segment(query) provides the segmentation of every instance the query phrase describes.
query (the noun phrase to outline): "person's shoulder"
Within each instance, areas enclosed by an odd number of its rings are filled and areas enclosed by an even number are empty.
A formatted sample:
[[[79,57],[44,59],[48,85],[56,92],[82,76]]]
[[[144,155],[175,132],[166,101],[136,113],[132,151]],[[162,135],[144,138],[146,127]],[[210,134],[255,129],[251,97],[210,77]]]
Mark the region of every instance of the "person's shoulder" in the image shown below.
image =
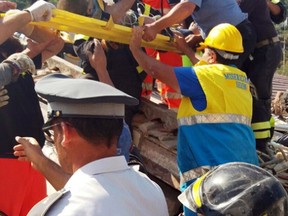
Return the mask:
[[[286,20],[287,10],[286,6],[283,2],[279,1],[276,5],[278,5],[280,9],[280,13],[278,15],[274,15],[271,13],[270,12],[270,16],[272,20],[275,24],[280,24],[280,23],[285,21]]]
[[[133,169],[131,169],[131,179],[133,179],[132,182],[136,182],[134,183],[137,185],[141,184],[144,190],[145,187],[147,190],[152,189],[152,194],[154,193],[156,194],[162,191],[159,185],[144,173]]]

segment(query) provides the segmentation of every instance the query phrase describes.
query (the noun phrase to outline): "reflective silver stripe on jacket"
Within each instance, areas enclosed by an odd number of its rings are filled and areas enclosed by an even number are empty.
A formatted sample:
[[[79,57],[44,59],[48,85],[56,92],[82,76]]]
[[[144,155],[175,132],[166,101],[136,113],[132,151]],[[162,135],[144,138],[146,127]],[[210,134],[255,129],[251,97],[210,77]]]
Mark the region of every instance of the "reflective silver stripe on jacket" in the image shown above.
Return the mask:
[[[248,126],[251,126],[251,119],[247,117],[242,115],[232,114],[205,114],[201,115],[198,115],[180,118],[178,120],[178,124],[181,125],[191,125],[205,123],[239,123],[244,124]]]
[[[214,167],[215,166],[204,166],[196,168],[190,170],[183,173],[182,172],[182,176],[180,173],[180,185],[184,184],[184,183],[197,178],[203,175],[208,172],[208,171]]]

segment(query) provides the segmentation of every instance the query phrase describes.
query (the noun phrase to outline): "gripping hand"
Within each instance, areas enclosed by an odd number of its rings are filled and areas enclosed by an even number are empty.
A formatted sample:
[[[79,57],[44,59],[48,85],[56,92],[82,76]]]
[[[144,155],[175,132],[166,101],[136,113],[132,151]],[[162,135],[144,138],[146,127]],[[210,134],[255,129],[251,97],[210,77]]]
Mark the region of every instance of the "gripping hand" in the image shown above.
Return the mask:
[[[38,0],[28,8],[24,10],[29,12],[31,16],[31,20],[34,22],[45,21],[49,21],[52,16],[52,9],[56,8],[55,7],[52,3],[46,2],[42,0]]]
[[[28,56],[28,55],[21,53],[17,53],[10,55],[7,59],[2,62],[7,63],[11,65],[13,69],[12,80],[12,81],[16,81],[20,73],[25,72],[29,72],[33,74],[36,74],[36,70],[35,66],[33,62]]]

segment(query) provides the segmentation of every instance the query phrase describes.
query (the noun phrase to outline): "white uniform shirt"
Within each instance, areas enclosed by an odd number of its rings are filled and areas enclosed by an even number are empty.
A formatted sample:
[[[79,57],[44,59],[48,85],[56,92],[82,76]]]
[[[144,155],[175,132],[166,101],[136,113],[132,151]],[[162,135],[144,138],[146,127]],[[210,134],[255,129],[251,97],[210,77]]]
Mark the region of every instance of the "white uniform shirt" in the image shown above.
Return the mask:
[[[102,159],[92,162],[82,167],[74,173],[67,183],[64,188],[67,192],[57,201],[51,206],[46,215],[61,216],[68,215],[95,216],[99,215],[120,216],[164,216],[168,215],[168,211],[166,201],[163,193],[160,187],[154,182],[149,179],[146,175],[136,171],[129,167],[124,157],[122,156],[116,156]]]

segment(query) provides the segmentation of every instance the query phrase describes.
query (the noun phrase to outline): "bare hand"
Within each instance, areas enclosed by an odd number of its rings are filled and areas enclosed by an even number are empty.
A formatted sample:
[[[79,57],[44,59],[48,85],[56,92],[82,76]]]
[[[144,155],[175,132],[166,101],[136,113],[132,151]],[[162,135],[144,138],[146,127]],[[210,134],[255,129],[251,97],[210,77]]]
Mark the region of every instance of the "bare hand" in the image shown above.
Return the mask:
[[[141,47],[141,43],[143,32],[143,30],[146,28],[142,26],[136,26],[132,28],[132,35],[131,40],[129,46],[131,50],[139,49]]]
[[[88,53],[89,61],[91,65],[97,72],[106,71],[107,63],[107,61],[105,53],[102,47],[101,43],[98,39],[94,39],[94,45],[95,45],[93,53],[89,52]]]
[[[181,52],[185,54],[188,48],[189,51],[190,48],[188,44],[187,44],[185,39],[183,35],[184,34],[182,34],[179,32],[172,32],[174,33],[175,45],[177,49],[181,51]]]
[[[27,47],[25,51],[24,52],[31,58],[33,58],[44,51],[49,49],[49,47],[56,39],[57,41],[56,35],[55,38],[51,38],[51,39],[41,43],[35,41],[30,39],[27,40]]]
[[[0,90],[0,108],[8,104],[9,96],[7,95],[8,91],[3,87],[1,87]]]
[[[0,1],[0,10],[3,11],[7,11],[11,9],[16,9],[17,5],[15,2],[5,1]]]
[[[192,34],[199,35],[200,33],[200,29],[197,23],[196,22],[192,22],[189,27],[188,29],[192,31],[194,33]]]
[[[197,35],[192,34],[188,35],[185,39],[189,46],[190,47],[193,49],[195,49],[198,45],[199,43],[203,41],[203,37],[202,39],[201,35]]]
[[[148,42],[153,41],[155,39],[158,32],[157,29],[156,30],[153,24],[153,23],[149,24],[147,24],[143,27],[145,27],[144,29],[144,33],[142,37],[143,39],[144,40]]]
[[[42,153],[42,152],[41,148],[38,143],[34,138],[30,137],[21,137],[17,136],[15,139],[19,144],[14,146],[13,151],[14,149],[14,156],[18,157],[18,160],[23,161],[30,161],[33,167],[36,168],[37,168],[36,164],[38,163],[36,162],[40,162],[39,158],[44,157],[46,156]]]

